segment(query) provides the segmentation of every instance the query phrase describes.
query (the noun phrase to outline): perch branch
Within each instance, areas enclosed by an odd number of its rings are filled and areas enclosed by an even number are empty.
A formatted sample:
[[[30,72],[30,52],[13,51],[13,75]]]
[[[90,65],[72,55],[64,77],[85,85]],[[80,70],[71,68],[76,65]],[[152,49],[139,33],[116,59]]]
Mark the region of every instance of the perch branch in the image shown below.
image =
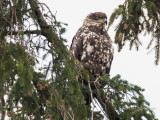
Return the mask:
[[[84,81],[88,83],[91,88],[90,87],[90,92],[93,91],[95,91],[94,95],[92,97],[92,92],[91,95],[92,100],[94,96],[97,100],[98,100],[106,114],[108,115],[106,116],[110,119],[108,120],[120,120],[120,119],[117,112],[116,112],[114,108],[107,98],[104,91],[100,93],[99,94],[99,89],[98,90],[97,87],[98,85],[98,89],[99,88],[105,88],[103,87],[107,85],[107,80],[102,80],[100,85],[98,82],[91,83],[90,81],[88,82],[89,81]],[[81,61],[75,60],[76,61],[75,63],[78,68],[82,74],[84,73],[85,75],[85,70],[83,69],[85,69],[81,63],[79,62]],[[90,76],[92,76],[91,73]]]

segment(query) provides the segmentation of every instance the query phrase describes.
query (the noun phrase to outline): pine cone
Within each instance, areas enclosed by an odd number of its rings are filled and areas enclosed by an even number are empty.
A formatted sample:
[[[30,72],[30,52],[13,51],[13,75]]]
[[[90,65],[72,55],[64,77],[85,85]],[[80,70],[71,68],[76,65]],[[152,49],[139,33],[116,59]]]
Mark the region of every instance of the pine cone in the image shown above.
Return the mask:
[[[47,119],[50,120],[54,120],[51,118]]]
[[[118,37],[119,39],[118,38],[119,42],[122,42],[123,34],[124,33],[120,32]]]
[[[46,84],[44,86],[46,91],[47,89],[48,91],[48,84]]]
[[[133,30],[135,27],[135,26],[132,22],[131,27]]]
[[[32,92],[28,92],[28,97],[31,98],[32,98]]]
[[[10,117],[11,117],[11,114],[10,110],[7,110],[7,116]]]
[[[41,92],[42,91],[46,89],[44,88],[46,87],[42,86],[39,88]]]
[[[42,85],[38,83],[37,86],[39,89]]]
[[[46,100],[46,95],[44,94],[42,94],[42,99],[45,100]]]
[[[123,89],[123,92],[126,93],[127,92],[126,89]]]
[[[128,24],[124,24],[123,28],[124,30],[128,29]]]

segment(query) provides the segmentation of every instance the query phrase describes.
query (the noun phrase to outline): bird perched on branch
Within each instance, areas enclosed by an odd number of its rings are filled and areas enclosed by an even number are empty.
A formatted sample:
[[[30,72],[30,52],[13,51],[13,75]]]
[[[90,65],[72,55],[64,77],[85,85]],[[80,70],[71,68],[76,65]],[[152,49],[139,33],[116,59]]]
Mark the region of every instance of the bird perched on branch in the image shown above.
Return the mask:
[[[101,12],[96,12],[88,15],[85,19],[82,27],[80,27],[73,39],[72,42],[70,49],[74,56],[81,62],[85,69],[87,69],[92,75],[101,76],[105,74],[109,74],[113,57],[114,50],[112,44],[112,42],[107,32],[106,27],[107,21],[107,17],[105,13]]]

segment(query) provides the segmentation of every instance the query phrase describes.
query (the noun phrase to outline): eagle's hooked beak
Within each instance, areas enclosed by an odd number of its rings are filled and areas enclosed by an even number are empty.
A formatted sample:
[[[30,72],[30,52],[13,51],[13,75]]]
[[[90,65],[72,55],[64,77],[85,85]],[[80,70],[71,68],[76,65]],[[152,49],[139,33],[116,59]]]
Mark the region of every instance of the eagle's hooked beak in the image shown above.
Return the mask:
[[[107,19],[104,19],[104,22],[107,26]]]

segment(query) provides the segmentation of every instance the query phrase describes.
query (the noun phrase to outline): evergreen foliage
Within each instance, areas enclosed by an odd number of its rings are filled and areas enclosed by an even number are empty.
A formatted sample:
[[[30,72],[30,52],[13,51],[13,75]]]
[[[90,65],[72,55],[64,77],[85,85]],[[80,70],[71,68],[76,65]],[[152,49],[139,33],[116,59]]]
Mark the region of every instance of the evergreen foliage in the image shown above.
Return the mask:
[[[157,0],[126,0],[124,4],[119,6],[112,14],[109,21],[109,27],[113,24],[114,20],[120,17],[121,18],[120,22],[116,28],[115,30],[116,32],[115,39],[115,43],[117,43],[119,47],[119,51],[122,49],[125,44],[126,40],[130,42],[130,50],[134,44],[135,45],[137,50],[141,44],[141,42],[139,39],[138,35],[143,32],[150,33],[152,34],[152,39],[149,44],[148,46],[148,50],[150,48],[153,42],[154,41],[155,41],[155,45],[153,49],[151,50],[155,50],[155,63],[158,64],[160,57],[160,48],[159,44],[160,40],[160,2]]]
[[[143,89],[138,86],[130,84],[126,81],[121,79],[119,74],[113,78],[111,78],[107,75],[105,75],[94,82],[89,79],[92,77],[86,70],[85,71],[79,62],[73,58],[64,43],[66,41],[61,35],[66,31],[63,23],[58,22],[47,6],[35,0],[0,0],[0,99],[0,119],[4,120],[6,115],[12,120],[56,120],[101,120],[105,117],[98,111],[92,111],[91,106],[86,104],[86,96],[95,96],[95,98],[91,97],[91,100],[98,101],[105,116],[111,120],[131,120],[129,119],[139,120],[143,119],[143,117],[149,120],[157,120],[149,107],[149,103],[144,98],[142,93]],[[123,11],[122,9],[116,12],[120,15]],[[111,18],[117,18],[116,14]]]

